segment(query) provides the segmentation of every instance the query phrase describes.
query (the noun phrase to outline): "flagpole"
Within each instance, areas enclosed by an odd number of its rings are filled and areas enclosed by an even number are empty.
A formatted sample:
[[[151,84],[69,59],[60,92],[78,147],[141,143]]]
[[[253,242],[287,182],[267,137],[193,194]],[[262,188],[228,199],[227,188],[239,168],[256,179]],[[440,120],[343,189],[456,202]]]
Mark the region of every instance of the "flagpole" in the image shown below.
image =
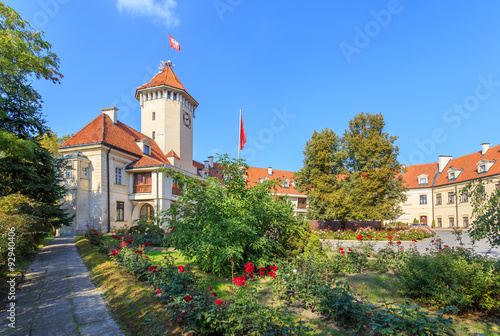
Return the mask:
[[[241,124],[242,114],[242,110],[240,107],[239,122],[239,132],[238,149],[238,160],[240,160],[240,156],[241,142]]]
[[[168,39],[167,54],[167,61],[169,61],[169,57],[170,43],[170,36],[168,33]]]

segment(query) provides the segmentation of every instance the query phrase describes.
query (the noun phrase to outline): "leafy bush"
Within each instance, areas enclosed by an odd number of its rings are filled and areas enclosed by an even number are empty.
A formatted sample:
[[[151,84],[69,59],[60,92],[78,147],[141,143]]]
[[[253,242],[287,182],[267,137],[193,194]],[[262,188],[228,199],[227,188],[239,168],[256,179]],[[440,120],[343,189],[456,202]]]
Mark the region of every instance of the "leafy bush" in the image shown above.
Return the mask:
[[[464,249],[455,250],[450,248],[445,248],[426,255],[413,254],[400,268],[398,274],[401,281],[402,290],[411,297],[433,305],[437,307],[456,306],[461,312],[470,311],[478,311],[494,313],[500,311],[500,261],[474,255],[470,252]]]
[[[164,170],[165,174],[177,180],[183,191],[177,202],[165,213],[164,220],[172,229],[171,238],[172,246],[189,258],[195,258],[197,264],[204,271],[219,274],[228,274],[226,266],[233,260],[237,267],[241,267],[250,260],[259,267],[271,264],[275,258],[285,256],[291,248],[292,234],[296,234],[300,225],[293,213],[293,209],[288,202],[274,198],[272,190],[278,181],[265,181],[260,184],[248,185],[245,176],[246,165],[239,161],[231,160],[224,156],[220,161],[221,166],[225,167],[222,171],[224,183],[216,178],[207,178],[203,184],[198,180],[171,170]]]
[[[406,301],[402,304],[388,304],[384,302],[383,307],[371,306],[372,310],[371,323],[373,331],[380,335],[393,335],[397,333],[399,335],[409,335],[422,336],[427,335],[431,336],[438,335],[446,335],[447,325],[452,323],[452,318],[443,318],[444,311],[440,311],[436,314],[432,314],[411,303],[410,301]],[[456,312],[456,309],[449,307],[450,311]]]

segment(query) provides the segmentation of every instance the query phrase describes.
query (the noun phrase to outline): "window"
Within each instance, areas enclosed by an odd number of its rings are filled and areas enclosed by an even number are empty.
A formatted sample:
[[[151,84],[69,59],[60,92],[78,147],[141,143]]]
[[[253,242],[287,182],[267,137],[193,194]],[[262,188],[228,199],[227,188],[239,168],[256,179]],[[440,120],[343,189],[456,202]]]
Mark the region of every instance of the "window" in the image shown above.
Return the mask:
[[[451,180],[455,179],[455,172],[450,172],[449,175],[449,179]]]
[[[454,203],[454,192],[448,192],[448,202],[449,204]]]
[[[486,171],[486,165],[480,165],[479,168],[479,173],[487,172]]]
[[[144,143],[143,152],[144,154],[149,155],[150,155],[150,146],[145,144]]]
[[[140,219],[145,219],[149,221],[154,214],[154,208],[150,204],[146,204],[144,205],[143,205],[140,211]]]
[[[442,201],[441,194],[436,194],[436,205],[441,205],[442,203]]]
[[[134,175],[134,179],[133,192],[136,193],[142,193],[151,192],[151,172],[145,172],[143,173],[135,173]]]
[[[89,168],[87,167],[83,167],[82,170],[82,178],[85,179],[89,179]]]
[[[420,195],[420,204],[427,204],[427,195]]]
[[[155,135],[155,131],[153,131],[152,134],[152,139],[154,139],[155,141],[156,136]]]
[[[175,179],[173,179],[172,186],[172,194],[178,196],[182,194],[182,189],[179,185],[178,181]]]
[[[419,184],[425,185],[426,183],[427,185],[427,178],[425,177],[421,177],[423,178],[419,178]]]
[[[72,178],[73,176],[72,171],[73,173],[72,167],[67,167],[65,171],[65,178],[68,179]]]
[[[301,209],[306,209],[306,203],[307,199],[305,198],[298,198],[298,208]]]
[[[124,221],[124,202],[118,201],[117,200],[116,207],[116,221]]]
[[[174,93],[173,96],[173,100],[177,100],[177,93]]]
[[[122,185],[123,185],[123,169],[121,168],[115,168],[115,184]]]
[[[461,197],[461,201],[464,203],[468,202],[468,194],[464,193],[462,193]]]
[[[289,188],[289,182],[287,181],[283,181],[283,188]]]
[[[437,218],[437,225],[438,227],[442,227],[442,218]]]
[[[167,98],[170,99],[171,97],[171,92],[167,92]]]
[[[153,120],[157,119],[154,117],[156,117],[155,112],[152,112],[152,120]]]
[[[450,217],[449,220],[449,225],[450,227],[454,227],[454,217]]]
[[[463,217],[463,227],[468,227],[469,225],[469,221],[468,217]]]

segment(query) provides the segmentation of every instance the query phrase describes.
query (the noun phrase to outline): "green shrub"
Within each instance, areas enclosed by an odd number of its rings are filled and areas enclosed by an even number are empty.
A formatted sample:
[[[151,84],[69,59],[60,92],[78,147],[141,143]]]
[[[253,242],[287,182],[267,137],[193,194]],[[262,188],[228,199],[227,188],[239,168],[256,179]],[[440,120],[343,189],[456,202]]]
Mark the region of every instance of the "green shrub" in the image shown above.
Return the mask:
[[[452,318],[443,318],[444,311],[440,311],[435,315],[423,310],[409,301],[406,301],[402,304],[388,304],[384,303],[383,307],[371,306],[371,320],[372,330],[378,335],[409,335],[422,336],[447,335],[448,325],[452,323]],[[449,307],[449,310],[456,312],[456,309]]]
[[[453,250],[449,248],[445,248],[426,255],[413,254],[408,259],[399,269],[398,274],[401,281],[402,291],[411,297],[440,308],[448,306],[456,306],[460,312],[477,311],[494,313],[500,311],[500,261],[473,255],[464,249]]]
[[[197,264],[203,271],[219,274],[228,274],[227,265],[233,260],[238,269],[248,262],[253,262],[257,267],[269,265],[277,258],[286,256],[291,248],[292,234],[296,234],[301,225],[293,214],[293,207],[285,200],[279,200],[272,193],[278,181],[266,181],[258,184],[248,185],[245,176],[246,165],[240,161],[230,160],[225,155],[219,163],[224,167],[222,173],[225,177],[223,183],[218,178],[207,178],[202,185],[199,180],[168,169],[164,171],[166,175],[177,180],[182,189],[182,194],[171,208],[165,213],[164,220],[172,230],[170,244],[189,259],[195,258]]]

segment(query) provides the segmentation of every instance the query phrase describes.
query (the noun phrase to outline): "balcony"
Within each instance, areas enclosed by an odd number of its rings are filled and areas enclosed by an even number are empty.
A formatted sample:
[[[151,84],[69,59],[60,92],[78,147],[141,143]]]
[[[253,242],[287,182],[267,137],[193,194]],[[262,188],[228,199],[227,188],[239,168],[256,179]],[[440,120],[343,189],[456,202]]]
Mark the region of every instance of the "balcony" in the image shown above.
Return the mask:
[[[141,185],[133,185],[133,193],[151,193],[152,190],[151,185],[152,184],[143,184]]]
[[[300,209],[306,209],[307,205],[304,203],[298,203],[298,206],[296,206]]]

